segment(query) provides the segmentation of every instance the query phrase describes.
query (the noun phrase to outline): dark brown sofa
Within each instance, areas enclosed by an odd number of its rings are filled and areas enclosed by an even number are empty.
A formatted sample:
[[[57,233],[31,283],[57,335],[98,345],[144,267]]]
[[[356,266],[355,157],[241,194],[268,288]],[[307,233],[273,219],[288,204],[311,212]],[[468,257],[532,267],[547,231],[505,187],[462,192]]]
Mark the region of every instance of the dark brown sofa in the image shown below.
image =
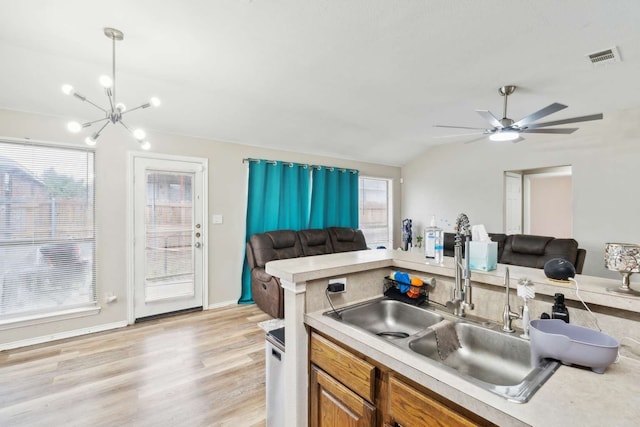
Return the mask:
[[[265,264],[270,261],[301,257],[367,249],[365,237],[361,230],[339,227],[332,227],[325,229],[310,229],[297,231],[289,230],[277,230],[252,235],[246,245],[247,262],[251,271],[251,284],[252,296],[258,307],[266,313],[276,318],[284,318],[284,299],[283,290],[278,279],[265,272]]]
[[[561,258],[565,259],[573,264],[578,275],[582,273],[587,251],[578,247],[578,242],[573,239],[560,239],[552,237],[520,234],[512,235],[507,235],[499,233],[488,233],[492,240],[498,243],[498,263],[522,266],[542,269],[547,261],[553,258]],[[453,256],[454,233],[444,233],[444,256]]]

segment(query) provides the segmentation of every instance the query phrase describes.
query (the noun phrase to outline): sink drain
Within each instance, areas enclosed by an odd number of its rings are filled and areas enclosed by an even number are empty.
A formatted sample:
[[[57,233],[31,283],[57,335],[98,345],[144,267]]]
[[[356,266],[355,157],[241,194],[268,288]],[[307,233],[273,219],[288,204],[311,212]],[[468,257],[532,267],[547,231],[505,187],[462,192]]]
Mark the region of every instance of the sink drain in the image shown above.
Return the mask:
[[[376,335],[386,338],[391,339],[408,338],[409,334],[405,332],[388,331],[384,331],[382,332],[378,332]]]

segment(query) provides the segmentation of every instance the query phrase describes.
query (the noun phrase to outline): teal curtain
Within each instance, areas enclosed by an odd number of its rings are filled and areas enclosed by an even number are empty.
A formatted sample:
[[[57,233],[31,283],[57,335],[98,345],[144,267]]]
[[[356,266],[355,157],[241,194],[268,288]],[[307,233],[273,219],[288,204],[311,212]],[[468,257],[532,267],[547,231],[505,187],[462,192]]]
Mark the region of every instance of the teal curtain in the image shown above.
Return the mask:
[[[249,164],[248,189],[248,200],[246,222],[246,242],[252,234],[274,230],[287,229],[298,230],[307,228],[309,213],[309,171],[307,166],[294,163],[278,162],[262,160],[257,161],[251,160]],[[244,304],[253,303],[251,288],[251,274],[245,256],[244,261],[242,279],[242,292],[238,304]]]
[[[312,173],[311,204],[310,209],[309,228],[344,227],[358,228],[359,219],[358,210],[358,198],[359,194],[358,183],[359,179],[358,172],[353,170],[319,166],[314,166]]]

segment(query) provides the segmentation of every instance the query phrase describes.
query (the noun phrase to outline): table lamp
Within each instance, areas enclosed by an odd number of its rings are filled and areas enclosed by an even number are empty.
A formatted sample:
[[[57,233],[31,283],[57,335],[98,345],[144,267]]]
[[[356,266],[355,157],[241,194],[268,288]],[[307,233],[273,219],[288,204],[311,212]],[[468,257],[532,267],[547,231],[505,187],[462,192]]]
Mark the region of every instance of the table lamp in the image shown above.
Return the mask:
[[[628,295],[640,297],[640,291],[635,290],[630,287],[630,275],[635,272],[640,272],[640,245],[636,244],[618,243],[607,243],[605,247],[604,259],[606,268],[610,270],[620,272],[622,276],[622,286],[615,288],[607,288],[607,291],[621,293]]]

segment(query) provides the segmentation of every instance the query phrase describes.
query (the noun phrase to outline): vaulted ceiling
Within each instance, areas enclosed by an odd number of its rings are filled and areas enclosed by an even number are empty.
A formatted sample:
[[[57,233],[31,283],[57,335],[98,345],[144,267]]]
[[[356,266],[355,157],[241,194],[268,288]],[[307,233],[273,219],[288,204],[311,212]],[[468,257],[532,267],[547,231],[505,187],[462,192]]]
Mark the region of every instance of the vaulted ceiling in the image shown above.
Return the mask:
[[[59,116],[63,127],[68,119],[94,120],[97,111],[60,93],[61,84],[69,83],[89,98],[107,103],[96,78],[111,71],[111,42],[103,34],[104,26],[123,30],[125,39],[117,44],[117,87],[120,100],[131,106],[156,95],[164,101],[160,109],[132,112],[127,121],[147,128],[150,133],[163,132],[400,166],[435,144],[463,142],[470,137],[434,138],[459,131],[432,127],[441,124],[481,127],[487,125],[474,109],[489,109],[499,118],[502,114],[502,99],[496,91],[501,85],[512,84],[519,86],[509,103],[509,116],[516,120],[555,101],[570,107],[549,117],[549,121],[600,112],[640,106],[640,2],[636,0],[482,0],[208,0],[113,0],[108,2],[89,0],[3,0],[0,15],[0,108]],[[585,55],[617,46],[622,61],[595,67]],[[528,135],[532,143],[542,135]]]

